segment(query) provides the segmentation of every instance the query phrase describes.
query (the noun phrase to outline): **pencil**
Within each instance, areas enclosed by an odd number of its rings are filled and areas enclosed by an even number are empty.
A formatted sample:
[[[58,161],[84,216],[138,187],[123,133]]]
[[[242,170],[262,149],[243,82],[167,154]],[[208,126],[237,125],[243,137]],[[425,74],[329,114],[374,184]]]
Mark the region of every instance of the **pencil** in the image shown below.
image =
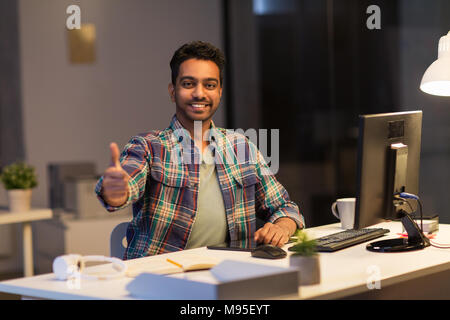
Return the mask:
[[[171,263],[181,268],[183,268],[183,266],[174,261],[171,260],[167,258],[166,260]]]

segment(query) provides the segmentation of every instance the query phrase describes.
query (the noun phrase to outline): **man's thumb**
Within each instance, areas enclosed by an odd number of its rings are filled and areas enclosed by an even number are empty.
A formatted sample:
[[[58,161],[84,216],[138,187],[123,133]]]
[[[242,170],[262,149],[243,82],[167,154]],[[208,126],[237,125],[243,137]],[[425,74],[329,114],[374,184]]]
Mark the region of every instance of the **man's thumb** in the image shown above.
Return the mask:
[[[119,160],[119,156],[120,154],[118,146],[115,142],[114,142],[110,144],[111,158],[111,166],[114,166],[120,168],[121,166]]]

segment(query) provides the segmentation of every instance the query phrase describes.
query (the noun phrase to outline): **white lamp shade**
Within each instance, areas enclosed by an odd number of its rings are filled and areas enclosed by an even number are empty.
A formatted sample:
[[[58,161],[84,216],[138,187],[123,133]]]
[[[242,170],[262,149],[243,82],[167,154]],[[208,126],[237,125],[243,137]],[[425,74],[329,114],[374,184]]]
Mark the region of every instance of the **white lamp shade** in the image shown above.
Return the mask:
[[[434,95],[443,96],[450,96],[450,30],[447,36],[442,36],[439,42],[438,55],[438,59],[430,65],[430,67],[426,70],[424,74],[420,85],[420,89],[424,92]]]

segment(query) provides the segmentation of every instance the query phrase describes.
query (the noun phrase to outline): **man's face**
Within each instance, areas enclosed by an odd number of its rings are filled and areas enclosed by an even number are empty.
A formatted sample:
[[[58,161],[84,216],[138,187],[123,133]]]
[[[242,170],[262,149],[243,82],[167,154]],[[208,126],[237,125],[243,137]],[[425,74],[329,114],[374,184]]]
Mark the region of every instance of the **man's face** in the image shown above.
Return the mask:
[[[175,86],[171,82],[169,85],[169,92],[171,99],[176,105],[176,115],[182,124],[192,123],[195,121],[206,121],[211,119],[218,107],[220,102],[222,92],[222,88],[220,84],[219,69],[217,65],[212,61],[195,59],[188,59],[181,64]]]

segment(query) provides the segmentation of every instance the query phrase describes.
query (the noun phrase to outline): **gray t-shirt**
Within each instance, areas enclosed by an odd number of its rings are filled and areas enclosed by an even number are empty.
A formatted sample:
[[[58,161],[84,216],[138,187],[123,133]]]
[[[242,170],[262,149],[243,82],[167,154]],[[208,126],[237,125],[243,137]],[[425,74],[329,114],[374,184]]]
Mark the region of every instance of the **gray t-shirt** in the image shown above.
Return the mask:
[[[223,198],[217,176],[213,157],[210,148],[205,148],[200,166],[199,178],[198,207],[192,230],[186,245],[186,249],[200,247],[210,245],[218,245],[226,242],[227,234],[227,223]]]

